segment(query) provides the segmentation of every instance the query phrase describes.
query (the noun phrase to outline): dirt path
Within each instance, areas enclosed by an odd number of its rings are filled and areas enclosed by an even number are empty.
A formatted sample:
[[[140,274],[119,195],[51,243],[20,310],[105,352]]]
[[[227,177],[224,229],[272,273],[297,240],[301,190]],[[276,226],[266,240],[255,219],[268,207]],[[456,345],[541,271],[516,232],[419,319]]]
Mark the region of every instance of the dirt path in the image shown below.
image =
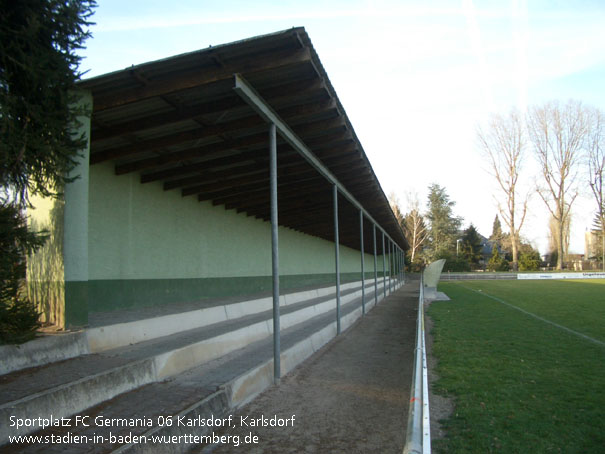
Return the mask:
[[[197,449],[197,453],[311,453],[401,453],[403,448],[413,363],[415,326],[418,294],[418,281],[411,281],[370,311],[363,319],[309,359],[283,379],[280,386],[271,388],[235,414],[235,423],[241,426],[215,433],[222,436],[239,435],[240,446],[235,446],[233,441]],[[289,427],[243,427],[241,417],[248,423],[263,416],[269,420],[276,416]],[[258,437],[258,443],[245,443],[245,436],[251,434]],[[294,424],[289,420],[294,415]]]

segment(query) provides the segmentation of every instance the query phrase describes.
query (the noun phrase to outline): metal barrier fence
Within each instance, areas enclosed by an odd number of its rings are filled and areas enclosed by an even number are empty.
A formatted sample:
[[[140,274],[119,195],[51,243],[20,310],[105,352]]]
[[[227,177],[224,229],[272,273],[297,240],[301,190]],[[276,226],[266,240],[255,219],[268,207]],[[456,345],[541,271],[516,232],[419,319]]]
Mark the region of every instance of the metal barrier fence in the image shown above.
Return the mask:
[[[424,286],[423,277],[421,273],[420,284],[420,291],[418,309],[416,340],[416,345],[414,359],[414,368],[407,428],[406,443],[403,450],[403,454],[430,454],[431,450],[429,405],[428,390],[428,372],[426,354],[424,328],[424,313],[423,309],[424,297]]]

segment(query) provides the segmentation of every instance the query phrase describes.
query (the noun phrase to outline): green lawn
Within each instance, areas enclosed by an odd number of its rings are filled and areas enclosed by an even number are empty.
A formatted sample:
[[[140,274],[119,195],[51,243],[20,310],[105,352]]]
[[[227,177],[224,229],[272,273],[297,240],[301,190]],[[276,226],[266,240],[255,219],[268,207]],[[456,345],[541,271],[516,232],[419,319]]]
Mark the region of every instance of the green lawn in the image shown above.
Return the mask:
[[[444,424],[448,437],[434,444],[434,452],[461,453],[551,453],[605,453],[605,346],[588,340],[507,306],[487,296],[494,297],[601,342],[605,342],[605,280],[566,281],[471,281],[440,284],[439,289],[449,295],[452,301],[432,303],[427,313],[434,321],[433,335],[434,339],[433,353],[438,359],[437,372],[441,379],[432,387],[434,392],[454,397],[456,411]]]

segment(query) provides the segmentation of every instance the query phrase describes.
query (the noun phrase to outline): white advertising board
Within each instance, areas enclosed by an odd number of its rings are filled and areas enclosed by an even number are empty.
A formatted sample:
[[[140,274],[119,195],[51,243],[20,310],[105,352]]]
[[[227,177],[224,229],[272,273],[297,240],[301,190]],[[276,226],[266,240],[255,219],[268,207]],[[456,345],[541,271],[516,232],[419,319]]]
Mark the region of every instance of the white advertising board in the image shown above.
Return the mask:
[[[605,272],[579,272],[574,273],[520,273],[517,275],[517,279],[529,280],[552,279],[605,279]]]

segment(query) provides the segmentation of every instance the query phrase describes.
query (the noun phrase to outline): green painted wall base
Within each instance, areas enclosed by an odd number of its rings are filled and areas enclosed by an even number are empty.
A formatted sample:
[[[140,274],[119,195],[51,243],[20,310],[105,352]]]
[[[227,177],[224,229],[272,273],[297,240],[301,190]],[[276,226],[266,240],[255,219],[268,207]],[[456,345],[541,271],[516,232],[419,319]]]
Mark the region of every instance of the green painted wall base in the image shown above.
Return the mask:
[[[89,283],[85,281],[67,281],[65,284],[65,326],[67,329],[81,327],[88,325],[88,318],[89,306],[88,301],[89,293],[88,291]]]
[[[210,300],[205,304],[204,300],[257,294],[272,291],[272,281],[271,276],[249,276],[241,277],[186,279],[147,279],[125,280],[98,280],[90,281],[88,285],[88,307],[91,312],[105,312],[117,310],[142,308],[163,305],[186,303],[200,301],[200,307],[213,304]],[[316,287],[335,284],[335,274],[303,274],[301,275],[286,275],[280,276],[280,287],[281,293],[295,288]],[[341,283],[360,280],[360,273],[341,273]],[[83,314],[76,313],[73,314],[74,320],[84,320]],[[365,279],[373,279],[373,272],[368,272]]]

